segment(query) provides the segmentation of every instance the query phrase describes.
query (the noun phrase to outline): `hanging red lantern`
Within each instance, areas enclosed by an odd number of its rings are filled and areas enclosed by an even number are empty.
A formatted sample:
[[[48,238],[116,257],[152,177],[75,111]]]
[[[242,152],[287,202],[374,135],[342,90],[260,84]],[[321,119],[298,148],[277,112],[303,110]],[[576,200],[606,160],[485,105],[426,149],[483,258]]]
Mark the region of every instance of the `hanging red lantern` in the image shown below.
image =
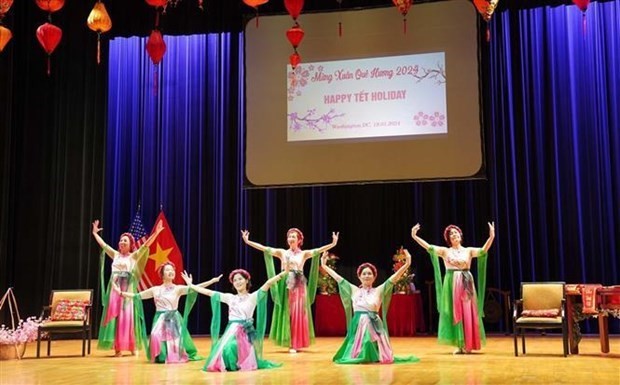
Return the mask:
[[[496,7],[499,1],[500,0],[473,0],[475,6],[477,10],[486,22],[490,21],[494,13]]]
[[[590,3],[590,0],[573,0],[573,3],[579,8],[582,13],[582,24],[583,32],[585,35],[586,27],[586,12],[588,7]]]
[[[407,30],[406,17],[413,2],[413,0],[392,0],[394,5],[396,6],[399,12],[403,17],[403,31],[405,34]]]
[[[55,12],[63,8],[65,3],[65,0],[35,0],[36,3],[38,7],[44,11],[47,11],[51,13]]]
[[[12,38],[12,34],[11,30],[1,25],[0,26],[0,54],[4,49],[5,47],[11,39]]]
[[[293,70],[298,66],[301,61],[301,57],[296,50],[291,56],[290,54],[289,60]]]
[[[268,2],[270,0],[243,0],[244,3],[249,6],[256,9],[259,6],[264,4]]]
[[[305,34],[303,30],[299,25],[300,24],[295,23],[295,25],[286,32],[286,35],[289,41],[294,48],[298,47]]]
[[[291,17],[295,20],[298,18],[303,8],[304,4],[304,0],[284,0],[284,3],[287,10]]]
[[[87,24],[89,28],[97,33],[97,64],[101,63],[100,62],[100,38],[101,34],[109,31],[112,26],[112,22],[110,17],[106,9],[104,4],[99,0],[94,6],[89,15],[87,20]]]
[[[586,12],[587,9],[590,3],[590,0],[573,0],[573,2],[582,12]]]
[[[1,20],[4,16],[10,9],[13,3],[13,0],[0,0],[0,18]]]
[[[256,13],[256,18],[255,16],[256,22],[256,27],[258,28],[259,23],[258,12],[258,6],[262,5],[268,2],[270,0],[243,0],[244,3],[250,7],[254,8]]]
[[[36,34],[38,40],[40,44],[47,54],[48,55],[47,62],[47,74],[49,77],[51,70],[50,57],[53,52],[56,48],[60,41],[62,37],[62,30],[58,27],[50,23],[46,23],[38,27]]]
[[[161,7],[166,7],[168,2],[168,0],[145,0],[146,3],[151,6],[156,8]]]
[[[486,34],[486,38],[487,42],[490,41],[490,32],[488,24],[492,17],[499,1],[500,0],[473,0],[475,6],[477,10],[487,24]]]
[[[166,45],[161,34],[159,30],[155,29],[151,32],[146,44],[146,48],[147,52],[153,63],[156,65],[160,63],[166,51]]]

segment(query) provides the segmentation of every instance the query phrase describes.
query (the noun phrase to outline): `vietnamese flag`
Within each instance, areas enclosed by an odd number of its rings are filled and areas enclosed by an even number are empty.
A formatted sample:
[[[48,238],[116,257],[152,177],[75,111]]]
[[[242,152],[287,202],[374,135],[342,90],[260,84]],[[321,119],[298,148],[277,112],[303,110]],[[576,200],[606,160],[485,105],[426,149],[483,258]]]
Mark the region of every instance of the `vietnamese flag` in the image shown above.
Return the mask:
[[[164,229],[150,246],[149,256],[143,273],[148,279],[142,280],[151,283],[151,285],[162,285],[162,280],[159,271],[160,266],[166,262],[172,262],[175,266],[176,276],[174,282],[177,284],[184,284],[180,273],[184,270],[182,255],[174,237],[172,230],[167,221],[163,211],[161,211],[155,222],[156,225],[161,219]],[[156,226],[153,226],[153,231],[155,230]]]

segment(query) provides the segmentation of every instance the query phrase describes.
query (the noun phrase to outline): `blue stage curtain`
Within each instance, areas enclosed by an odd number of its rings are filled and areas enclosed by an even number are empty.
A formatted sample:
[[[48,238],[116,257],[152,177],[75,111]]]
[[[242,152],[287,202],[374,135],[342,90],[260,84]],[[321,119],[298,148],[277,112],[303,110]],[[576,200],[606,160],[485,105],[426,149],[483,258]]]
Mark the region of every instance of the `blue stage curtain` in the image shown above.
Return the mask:
[[[620,219],[620,1],[591,3],[585,15],[585,29],[582,14],[575,5],[506,11],[496,15],[491,24],[491,31],[488,109],[490,116],[489,174],[494,188],[493,204],[502,223],[501,249],[509,251],[501,256],[507,277],[512,279],[512,287],[516,289],[521,281],[556,280],[610,284],[619,282],[618,228]]]
[[[160,209],[164,211],[184,258],[184,267],[193,274],[195,282],[246,264],[235,255],[226,254],[240,237],[238,229],[233,235],[224,233],[229,228],[241,229],[244,221],[246,199],[240,187],[243,181],[241,149],[235,138],[241,137],[242,115],[236,106],[242,91],[242,41],[239,34],[211,34],[188,36],[164,36],[167,50],[163,60],[157,67],[153,65],[145,50],[146,37],[115,38],[110,44],[108,110],[108,128],[106,142],[104,236],[114,245],[120,233],[127,231],[131,220],[140,205],[146,229],[151,229]],[[200,306],[195,322],[207,325],[209,320],[199,316],[206,312],[207,306]],[[228,281],[225,277],[216,289],[229,290]]]

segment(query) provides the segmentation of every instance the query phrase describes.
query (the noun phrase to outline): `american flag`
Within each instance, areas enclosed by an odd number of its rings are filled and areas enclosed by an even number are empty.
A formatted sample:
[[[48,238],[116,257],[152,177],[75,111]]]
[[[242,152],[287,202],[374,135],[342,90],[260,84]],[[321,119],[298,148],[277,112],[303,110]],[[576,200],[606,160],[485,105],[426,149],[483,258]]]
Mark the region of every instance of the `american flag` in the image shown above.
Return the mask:
[[[136,242],[136,248],[139,248],[148,238],[148,234],[143,224],[140,213],[140,209],[139,208],[134,217],[129,230]],[[153,285],[149,278],[144,274],[142,274],[139,284],[139,290],[141,291],[145,290]]]

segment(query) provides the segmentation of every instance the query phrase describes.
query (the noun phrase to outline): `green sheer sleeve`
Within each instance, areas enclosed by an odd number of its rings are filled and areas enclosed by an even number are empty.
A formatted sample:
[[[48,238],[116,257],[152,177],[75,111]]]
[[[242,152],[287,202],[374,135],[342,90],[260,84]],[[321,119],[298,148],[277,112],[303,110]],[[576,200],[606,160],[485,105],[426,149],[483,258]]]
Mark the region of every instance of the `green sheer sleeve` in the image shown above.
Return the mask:
[[[136,264],[134,268],[134,275],[139,283],[145,270],[146,265],[150,251],[149,247],[144,244],[136,252]]]
[[[477,268],[477,298],[478,310],[480,317],[484,317],[484,303],[486,288],[486,275],[487,269],[488,253],[482,249],[481,249],[478,255]]]
[[[211,321],[210,330],[212,341],[212,348],[216,344],[219,338],[220,329],[221,325],[221,307],[220,292],[215,292],[210,298],[211,307],[212,313],[212,317]]]
[[[275,271],[275,267],[272,250],[268,248],[263,252],[268,279],[272,278],[276,275]],[[280,284],[279,285],[280,281],[270,287],[270,291],[272,299],[275,304],[280,304],[278,293],[284,285]]]
[[[438,256],[434,247],[429,247],[428,252],[431,258],[431,261],[433,268],[436,295],[435,296],[437,304],[437,309],[441,309],[441,301],[443,288],[442,287],[443,284],[442,279],[439,261],[439,256]]]
[[[352,293],[351,284],[347,280],[343,279],[338,283],[339,293],[344,309],[346,320],[347,330],[347,334],[352,331],[349,331],[350,321],[353,313],[352,298]]]
[[[187,324],[189,315],[196,301],[198,296],[197,292],[191,289],[191,287],[188,287],[188,291],[186,295],[186,297],[183,315],[183,328],[187,330]]]
[[[383,322],[387,325],[387,315],[388,311],[391,301],[393,291],[394,283],[389,279],[383,284],[382,301],[382,306],[381,308],[382,312],[382,316]]]
[[[267,311],[267,299],[268,293],[260,289],[257,294],[256,324],[256,329],[257,337],[254,342],[254,344],[257,356],[258,359],[262,359],[263,347],[263,341],[266,329]]]
[[[319,266],[320,262],[319,253],[316,251],[314,251],[311,258],[312,259],[308,281],[307,299],[308,305],[312,305],[314,303],[316,296],[317,288],[319,273]]]
[[[105,250],[102,250],[100,254],[99,268],[100,272],[100,285],[102,300],[102,304],[105,308],[105,306],[108,302],[109,298],[109,293],[106,289],[105,287],[104,268],[104,263],[106,254]],[[105,312],[104,315],[105,317]]]

